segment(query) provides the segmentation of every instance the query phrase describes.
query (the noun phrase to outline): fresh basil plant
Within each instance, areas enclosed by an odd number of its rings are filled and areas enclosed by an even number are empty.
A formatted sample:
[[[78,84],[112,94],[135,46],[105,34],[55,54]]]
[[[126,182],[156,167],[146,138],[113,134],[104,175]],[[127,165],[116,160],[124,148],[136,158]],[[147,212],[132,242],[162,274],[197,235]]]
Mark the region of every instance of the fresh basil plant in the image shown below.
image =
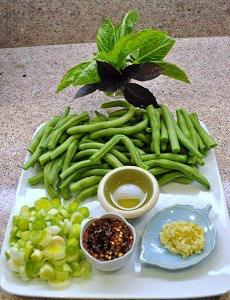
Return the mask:
[[[96,36],[96,40],[98,51],[94,56],[91,61],[81,63],[72,68],[65,74],[57,88],[57,93],[61,91],[70,85],[77,86],[84,85],[78,91],[75,98],[79,98],[98,90],[110,94],[118,90],[121,90],[126,100],[135,106],[144,108],[151,104],[159,108],[156,99],[150,91],[136,83],[130,82],[131,80],[142,81],[152,80],[160,75],[164,75],[190,84],[190,82],[186,74],[176,65],[166,61],[164,59],[170,51],[175,43],[175,40],[169,37],[165,31],[149,29],[141,30],[133,34],[134,28],[138,20],[138,12],[135,10],[131,10],[125,16],[123,20],[115,28],[110,19],[106,18],[105,22],[100,27]]]

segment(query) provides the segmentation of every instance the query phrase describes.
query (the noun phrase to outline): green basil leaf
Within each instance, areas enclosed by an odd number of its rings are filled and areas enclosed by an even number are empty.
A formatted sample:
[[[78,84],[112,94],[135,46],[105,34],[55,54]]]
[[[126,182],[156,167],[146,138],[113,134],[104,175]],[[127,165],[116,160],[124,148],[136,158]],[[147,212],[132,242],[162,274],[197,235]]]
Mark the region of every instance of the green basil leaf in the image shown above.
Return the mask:
[[[95,83],[100,82],[100,78],[97,71],[97,64],[95,60],[92,60],[89,65],[85,68],[82,71],[73,83],[74,86],[78,85],[82,85]]]
[[[162,76],[163,75],[182,81],[186,83],[191,83],[184,71],[179,68],[179,67],[174,64],[168,62],[162,61],[155,61],[153,62],[165,68],[165,71],[162,72]]]
[[[133,32],[135,26],[139,18],[138,13],[135,9],[130,11],[125,15],[123,21],[121,21],[115,29],[115,33],[116,37],[117,40],[124,36],[129,34]]]
[[[135,62],[140,62],[157,61],[161,60],[169,53],[176,41],[169,37],[170,36],[165,36],[165,37],[158,39],[157,39],[151,44],[147,45],[147,46],[140,49],[137,57]]]
[[[91,62],[84,62],[77,65],[69,70],[68,71],[63,77],[57,88],[56,93],[60,92],[61,91],[73,83],[78,77],[86,67],[88,67]]]
[[[156,39],[165,36],[167,33],[163,31],[157,31],[150,29],[146,29],[148,30],[143,30],[138,32],[134,34],[132,33],[123,37],[119,39],[115,45],[113,50],[109,53],[101,52],[98,54],[97,59],[101,59],[111,64],[116,68],[119,70],[123,67],[124,67],[124,59],[131,53],[135,50],[146,46],[153,42]]]
[[[109,52],[113,50],[116,40],[115,34],[115,30],[113,25],[110,19],[108,18],[106,18],[105,22],[101,25],[97,33],[96,40],[97,46],[99,51]]]

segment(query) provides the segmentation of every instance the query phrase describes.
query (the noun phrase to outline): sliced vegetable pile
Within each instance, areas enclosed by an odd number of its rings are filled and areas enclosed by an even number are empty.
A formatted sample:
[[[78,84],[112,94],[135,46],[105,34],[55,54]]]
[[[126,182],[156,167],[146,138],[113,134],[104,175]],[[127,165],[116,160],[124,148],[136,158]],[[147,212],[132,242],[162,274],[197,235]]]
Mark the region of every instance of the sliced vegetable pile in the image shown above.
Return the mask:
[[[34,207],[22,206],[19,215],[13,216],[13,226],[9,236],[10,247],[5,253],[10,268],[15,276],[19,276],[24,281],[29,281],[35,278],[42,280],[47,281],[50,286],[55,287],[64,287],[69,285],[72,277],[80,277],[86,279],[91,278],[91,267],[85,259],[84,254],[80,248],[80,239],[81,222],[90,215],[87,207],[80,207],[78,202],[74,201],[68,205],[61,205],[60,198],[54,198],[50,200],[44,197],[34,202]]]
[[[95,110],[96,116],[91,116],[86,112],[79,114],[70,114],[69,107],[60,117],[56,116],[45,124],[36,134],[30,144],[28,150],[32,155],[23,167],[25,171],[36,164],[40,167],[40,173],[29,179],[29,183],[33,185],[43,182],[47,193],[50,197],[56,197],[60,195],[66,200],[74,195],[77,200],[81,201],[95,194],[101,178],[112,169],[125,165],[135,165],[146,169],[157,177],[160,186],[170,181],[176,181],[184,183],[188,183],[195,180],[210,190],[210,185],[206,178],[199,173],[197,166],[204,166],[203,158],[209,150],[217,145],[215,141],[201,126],[196,113],[190,114],[183,109],[176,110],[176,120],[165,105],[160,105],[160,108],[154,108],[151,104],[145,109],[138,109],[124,100],[107,102],[102,105],[102,109],[111,109],[106,115]]]

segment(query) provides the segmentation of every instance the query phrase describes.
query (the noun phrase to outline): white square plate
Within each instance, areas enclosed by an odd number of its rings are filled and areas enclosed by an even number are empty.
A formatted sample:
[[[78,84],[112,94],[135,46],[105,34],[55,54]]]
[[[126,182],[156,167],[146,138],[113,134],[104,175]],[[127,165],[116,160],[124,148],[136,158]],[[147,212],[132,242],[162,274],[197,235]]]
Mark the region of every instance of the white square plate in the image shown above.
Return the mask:
[[[34,170],[22,171],[13,208],[12,209],[3,244],[0,261],[0,284],[2,289],[10,293],[18,295],[38,297],[69,298],[91,298],[95,299],[100,298],[106,299],[123,298],[136,299],[189,298],[213,296],[222,294],[229,291],[230,283],[230,226],[229,217],[222,187],[215,155],[212,149],[205,158],[205,166],[200,168],[200,173],[204,175],[209,181],[212,188],[208,191],[198,183],[194,182],[188,185],[184,185],[176,183],[170,183],[162,187],[158,203],[150,212],[141,218],[130,220],[130,222],[135,228],[137,235],[137,242],[135,252],[128,264],[121,269],[108,274],[94,269],[92,278],[88,280],[78,279],[73,279],[69,287],[63,290],[54,290],[45,282],[34,280],[27,283],[22,282],[19,278],[13,276],[7,267],[4,251],[9,247],[8,241],[11,228],[12,216],[18,213],[22,205],[26,204],[32,206],[35,200],[45,195],[44,187],[30,187],[27,183],[27,179],[34,175]],[[209,215],[215,226],[217,233],[216,247],[209,256],[200,263],[189,269],[175,272],[165,270],[141,264],[139,260],[141,248],[141,240],[146,226],[155,213],[166,207],[176,204],[189,204],[201,208],[208,204],[212,204],[212,209]],[[90,208],[91,216],[97,217],[106,212],[99,205],[97,198],[92,198],[83,203]]]

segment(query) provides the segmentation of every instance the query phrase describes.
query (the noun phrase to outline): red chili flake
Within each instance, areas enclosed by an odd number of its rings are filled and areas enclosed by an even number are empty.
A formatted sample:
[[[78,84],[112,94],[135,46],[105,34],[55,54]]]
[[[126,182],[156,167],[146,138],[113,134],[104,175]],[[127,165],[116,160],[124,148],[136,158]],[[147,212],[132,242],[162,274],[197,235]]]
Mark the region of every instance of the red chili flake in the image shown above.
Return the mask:
[[[128,252],[131,248],[133,244],[133,235],[131,229],[122,221],[118,219],[114,218],[103,218],[95,221],[88,227],[84,233],[83,238],[83,245],[86,250],[95,258],[103,261],[107,260],[111,260],[122,256]]]

